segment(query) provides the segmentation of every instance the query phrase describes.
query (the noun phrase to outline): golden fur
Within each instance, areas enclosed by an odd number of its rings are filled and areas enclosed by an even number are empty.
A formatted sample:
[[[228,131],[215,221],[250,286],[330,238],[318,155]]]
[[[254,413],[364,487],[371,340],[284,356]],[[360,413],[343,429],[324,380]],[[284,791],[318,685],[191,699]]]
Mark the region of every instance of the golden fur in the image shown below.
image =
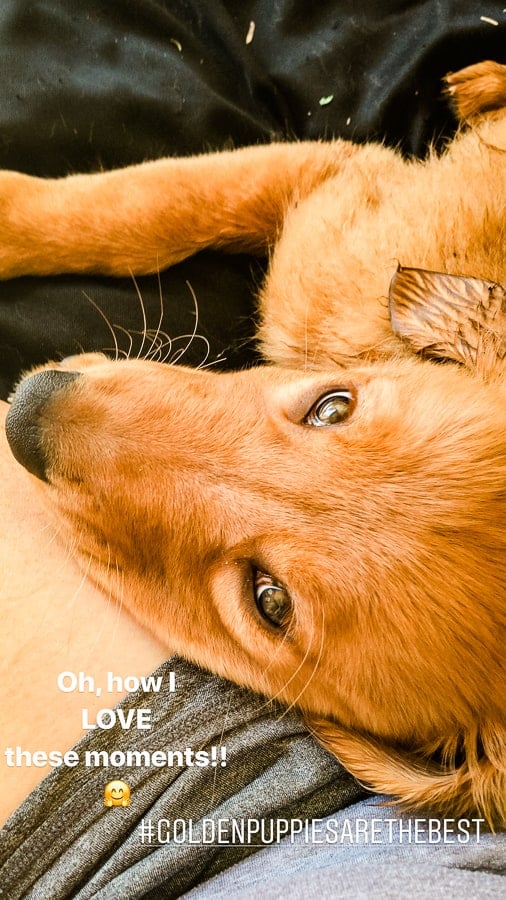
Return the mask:
[[[109,173],[45,181],[13,173],[1,175],[2,214],[0,264],[4,276],[65,271],[99,271],[118,275],[156,271],[205,247],[271,252],[270,268],[260,297],[262,349],[273,365],[225,375],[174,367],[144,360],[110,361],[93,354],[61,364],[82,375],[48,397],[37,423],[51,497],[75,540],[94,580],[119,597],[173,649],[220,674],[300,708],[314,734],[364,782],[416,808],[427,806],[456,815],[482,815],[495,827],[506,823],[505,622],[506,544],[506,390],[501,361],[487,335],[470,369],[418,359],[393,335],[387,308],[388,284],[399,264],[505,282],[506,114],[482,111],[506,106],[506,69],[487,62],[448,79],[457,108],[474,126],[457,137],[442,156],[411,162],[382,145],[356,146],[348,142],[277,144],[185,159],[162,160]],[[347,411],[341,423],[322,425],[315,412],[320,397],[346,390]],[[258,609],[264,579],[288,605],[278,624]]]

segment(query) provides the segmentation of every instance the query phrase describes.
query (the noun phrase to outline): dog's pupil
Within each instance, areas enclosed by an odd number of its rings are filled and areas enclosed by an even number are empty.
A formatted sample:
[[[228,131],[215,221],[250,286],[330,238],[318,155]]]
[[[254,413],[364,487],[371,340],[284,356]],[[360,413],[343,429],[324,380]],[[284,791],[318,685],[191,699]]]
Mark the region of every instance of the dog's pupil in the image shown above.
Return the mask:
[[[316,410],[316,418],[325,424],[337,424],[349,413],[349,396],[341,394],[328,398],[319,404]]]
[[[259,602],[261,609],[265,616],[276,624],[281,624],[286,616],[287,599],[285,590],[280,587],[273,586],[263,590],[260,595]]]

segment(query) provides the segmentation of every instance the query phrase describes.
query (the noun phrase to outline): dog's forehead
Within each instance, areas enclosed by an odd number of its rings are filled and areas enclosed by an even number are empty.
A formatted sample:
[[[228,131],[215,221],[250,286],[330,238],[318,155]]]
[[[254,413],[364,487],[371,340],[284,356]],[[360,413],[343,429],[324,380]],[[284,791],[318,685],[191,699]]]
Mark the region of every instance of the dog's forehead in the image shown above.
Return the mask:
[[[297,484],[303,481],[303,456],[310,443],[318,441],[327,448],[359,448],[365,440],[371,442],[368,452],[381,457],[386,452],[380,437],[385,437],[392,453],[405,454],[410,432],[417,443],[432,443],[461,430],[459,440],[463,448],[471,428],[478,429],[484,445],[493,438],[497,446],[505,444],[500,435],[505,416],[504,395],[497,385],[489,385],[457,367],[407,358],[311,372],[263,366],[237,372],[215,373],[137,360],[101,363],[84,369],[82,383],[76,387],[70,417],[73,422],[78,407],[88,422],[93,418],[94,428],[100,428],[102,446],[124,457],[128,466],[131,453],[169,463],[173,472],[178,468],[197,472],[203,466],[219,480],[222,464],[238,463],[237,479],[245,472],[253,481],[256,468],[264,481],[269,481],[269,466],[276,473],[280,455],[284,455],[287,443],[296,442],[300,463]],[[326,391],[351,386],[358,396],[353,414],[342,428],[324,429],[326,434],[307,434],[315,429],[300,429],[309,410]]]
[[[142,360],[124,360],[88,359],[89,355],[74,358],[71,370],[82,373],[103,395],[121,397],[121,406],[130,405],[140,409],[155,404],[165,409],[184,410],[185,406],[204,402],[203,415],[209,415],[223,403],[234,406],[246,399],[252,406],[263,397],[289,398],[305,392],[353,382],[364,387],[378,386],[401,392],[406,384],[415,387],[421,394],[432,385],[443,390],[446,380],[453,384],[466,380],[465,373],[460,373],[456,379],[457,366],[443,367],[414,357],[372,362],[360,361],[353,365],[311,369],[300,369],[263,365],[239,371],[221,372],[164,364]]]

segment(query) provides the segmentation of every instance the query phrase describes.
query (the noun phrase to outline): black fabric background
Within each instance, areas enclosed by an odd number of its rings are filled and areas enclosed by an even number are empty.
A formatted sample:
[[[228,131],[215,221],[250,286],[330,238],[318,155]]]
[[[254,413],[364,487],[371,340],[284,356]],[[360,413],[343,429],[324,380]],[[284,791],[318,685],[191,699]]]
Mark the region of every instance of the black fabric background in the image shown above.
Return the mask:
[[[40,0],[2,0],[0,7],[0,166],[46,176],[118,166],[167,154],[185,154],[276,139],[348,137],[358,141],[380,139],[399,146],[405,154],[423,155],[432,140],[440,147],[456,125],[439,89],[443,74],[487,57],[506,62],[506,14],[502,2],[374,0],[242,0]],[[0,395],[5,397],[20,372],[34,363],[87,349],[111,348],[113,339],[96,305],[112,323],[131,330],[135,349],[142,326],[141,309],[132,280],[64,276],[41,279],[24,278],[0,283]],[[262,264],[247,258],[205,253],[155,278],[138,279],[150,329],[158,325],[161,289],[165,308],[163,328],[175,341],[173,357],[196,325],[190,283],[199,303],[198,331],[211,341],[209,360],[234,367],[254,362],[254,292],[261,278]],[[204,360],[205,343],[195,340],[180,361],[196,366]],[[121,350],[128,350],[129,338],[118,329]],[[245,44],[250,22],[256,22],[253,42]],[[498,27],[482,20],[482,15],[497,20]]]

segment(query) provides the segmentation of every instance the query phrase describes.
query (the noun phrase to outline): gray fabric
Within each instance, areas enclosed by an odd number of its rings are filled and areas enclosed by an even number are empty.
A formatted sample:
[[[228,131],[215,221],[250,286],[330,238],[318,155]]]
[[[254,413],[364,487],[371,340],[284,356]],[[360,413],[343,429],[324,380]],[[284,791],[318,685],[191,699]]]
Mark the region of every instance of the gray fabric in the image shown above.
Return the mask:
[[[399,838],[399,811],[374,798],[356,803],[363,793],[350,776],[305,733],[298,716],[178,659],[171,659],[153,675],[163,677],[160,693],[133,692],[119,705],[123,710],[151,707],[154,727],[152,731],[91,731],[75,748],[83,760],[85,750],[196,750],[227,746],[227,766],[76,767],[55,769],[23,803],[0,833],[0,896],[38,900],[168,898],[183,896],[195,898],[323,898],[417,897],[446,898],[506,896],[506,835],[473,834],[466,843],[428,843]],[[252,846],[231,846],[203,840],[218,824],[232,821],[257,823],[264,820],[269,841],[269,826],[281,822],[316,825],[316,837],[307,842],[299,835],[262,849],[261,838],[252,837]],[[155,832],[152,841],[141,842],[140,827],[143,821],[164,827],[178,819],[184,820],[193,841],[159,843]],[[112,778],[122,778],[132,787],[132,806],[107,808],[103,805],[103,786]],[[366,841],[367,830],[353,834],[358,820],[368,823],[386,820],[378,842]],[[334,843],[320,843],[330,825],[340,840]],[[175,671],[177,691],[170,694],[168,672]],[[409,835],[410,820],[402,818],[403,835]]]
[[[156,846],[141,842],[139,826],[144,816],[157,823],[158,819],[192,819],[199,835],[199,821],[247,817],[272,819],[322,817],[355,801],[363,792],[341,766],[309,737],[298,716],[178,659],[171,659],[154,674],[165,676],[160,693],[145,694],[142,690],[130,695],[120,704],[121,708],[151,707],[154,727],[152,731],[92,730],[75,748],[83,758],[85,750],[150,750],[203,749],[224,744],[227,749],[227,767],[93,768],[83,766],[55,769],[15,812],[0,834],[0,895],[13,900],[24,897],[40,900],[137,898],[176,897],[256,851],[258,847],[230,847],[173,843]],[[132,787],[132,806],[105,808],[103,801],[104,785],[113,778],[122,778]],[[170,670],[176,673],[177,692],[168,693]]]
[[[414,818],[402,815],[400,829],[398,809],[382,805],[374,798],[353,805],[318,824],[318,842],[327,834],[338,839],[333,843],[305,843],[301,834],[292,843],[286,838],[281,844],[264,849],[253,857],[236,865],[185,895],[192,900],[239,900],[276,900],[320,900],[324,898],[368,900],[374,897],[418,900],[441,900],[471,898],[506,897],[506,834],[493,835],[485,832],[480,824],[473,830],[462,821],[460,829],[448,819],[446,837],[441,826],[440,840],[435,826],[429,834],[429,824],[420,817],[417,832]]]

